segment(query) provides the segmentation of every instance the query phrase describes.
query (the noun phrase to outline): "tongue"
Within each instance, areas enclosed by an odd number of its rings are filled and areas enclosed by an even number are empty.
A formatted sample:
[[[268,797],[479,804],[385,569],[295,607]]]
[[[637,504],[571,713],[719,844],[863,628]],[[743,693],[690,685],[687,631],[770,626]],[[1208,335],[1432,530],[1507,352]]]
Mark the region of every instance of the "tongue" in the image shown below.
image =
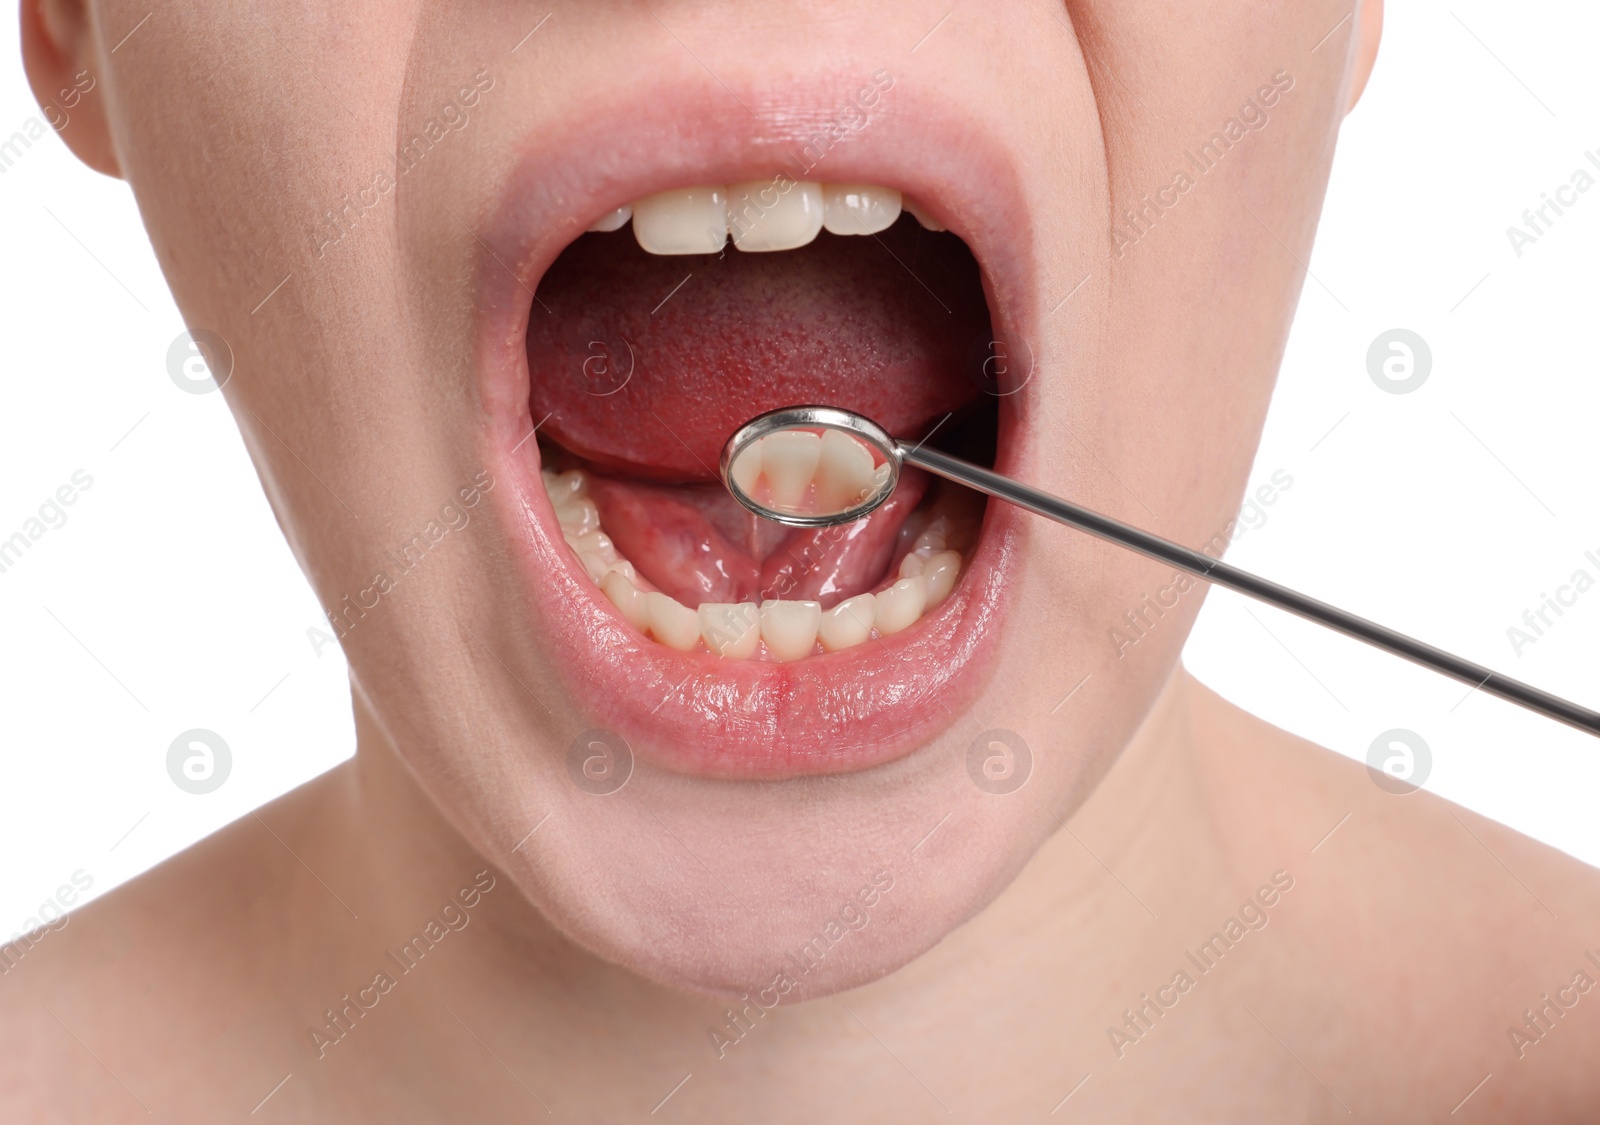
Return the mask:
[[[601,523],[619,551],[656,588],[691,607],[708,602],[757,602],[772,598],[819,601],[827,609],[844,598],[873,589],[887,575],[896,555],[900,528],[920,500],[928,483],[925,475],[908,468],[892,497],[867,518],[835,528],[787,529],[746,512],[718,485],[665,486],[591,475],[588,490],[599,511]]]
[[[979,397],[980,387],[965,374],[967,356],[989,340],[988,314],[976,263],[959,239],[947,233],[930,233],[905,216],[894,227],[874,237],[820,235],[812,244],[793,251],[657,257],[640,250],[630,231],[583,235],[563,252],[541,280],[527,338],[534,419],[546,419],[540,431],[597,468],[668,481],[713,481],[722,444],[733,430],[758,412],[801,403],[824,403],[862,412],[897,434],[906,435]]]

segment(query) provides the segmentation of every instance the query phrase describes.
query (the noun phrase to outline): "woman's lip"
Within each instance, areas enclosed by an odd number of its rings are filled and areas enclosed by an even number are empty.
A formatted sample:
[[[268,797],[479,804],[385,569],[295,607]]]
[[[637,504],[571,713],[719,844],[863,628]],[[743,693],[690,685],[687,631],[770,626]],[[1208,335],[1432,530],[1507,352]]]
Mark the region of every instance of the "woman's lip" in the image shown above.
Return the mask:
[[[538,277],[591,220],[618,205],[668,187],[753,180],[775,175],[892,185],[922,202],[965,241],[980,263],[997,338],[1030,338],[1034,270],[1013,156],[976,126],[964,108],[892,88],[881,96],[893,106],[829,149],[805,177],[794,157],[865,79],[834,77],[784,91],[780,108],[754,91],[732,104],[720,86],[615,102],[527,138],[516,153],[498,204],[480,232],[478,365],[486,417],[484,454],[508,488],[497,491],[536,616],[567,692],[588,723],[621,733],[640,758],[678,772],[738,778],[775,778],[861,769],[900,757],[949,728],[983,689],[1019,556],[1020,512],[994,504],[958,587],[939,608],[897,636],[792,664],[727,660],[700,652],[682,653],[649,640],[626,623],[570,557],[542,486],[529,409],[529,377],[524,342]],[[1001,405],[999,469],[1006,472],[1023,436],[1018,402],[1025,391]]]

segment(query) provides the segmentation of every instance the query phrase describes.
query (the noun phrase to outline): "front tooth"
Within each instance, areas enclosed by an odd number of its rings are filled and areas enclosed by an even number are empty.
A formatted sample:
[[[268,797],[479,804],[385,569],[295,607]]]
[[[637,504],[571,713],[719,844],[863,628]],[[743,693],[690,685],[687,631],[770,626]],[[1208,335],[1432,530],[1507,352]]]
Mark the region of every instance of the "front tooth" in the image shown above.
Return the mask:
[[[699,633],[713,654],[732,659],[746,659],[753,655],[761,636],[759,611],[754,603],[704,603],[698,609]]]
[[[730,467],[730,475],[737,486],[745,495],[755,499],[756,482],[762,468],[761,441],[756,441],[745,447]]]
[[[819,627],[819,637],[825,649],[832,652],[862,643],[869,639],[874,622],[876,598],[873,594],[867,593],[844,600],[822,614]]]
[[[817,434],[800,431],[781,431],[762,439],[761,466],[769,485],[771,503],[776,507],[787,510],[797,510],[816,472],[821,450],[821,439]]]
[[[915,622],[922,615],[926,601],[926,582],[919,576],[900,580],[876,595],[876,600],[874,624],[880,634],[887,636],[899,632]]]
[[[779,661],[794,661],[813,653],[821,621],[821,603],[814,601],[766,600],[760,606],[760,634],[770,653]]]
[[[931,555],[922,566],[920,574],[926,585],[926,609],[930,609],[942,602],[952,590],[960,573],[962,558],[958,552],[946,550]]]
[[[629,221],[633,211],[632,205],[625,205],[608,213],[589,226],[587,230],[591,232],[610,232],[618,230]]]
[[[860,184],[825,184],[823,188],[823,226],[834,235],[860,235],[873,234],[888,228],[898,219],[902,209],[902,196],[898,190]]]
[[[631,625],[642,632],[648,630],[651,622],[648,595],[639,589],[621,570],[613,569],[602,575],[601,587],[606,596]]]
[[[647,252],[659,255],[714,254],[721,252],[727,237],[726,190],[720,186],[676,189],[656,194],[637,201],[633,205],[632,225],[637,242]]]
[[[646,596],[650,631],[656,640],[679,651],[689,651],[695,648],[700,639],[699,619],[696,611],[685,606],[669,596],[658,591],[650,591]]]
[[[822,228],[824,219],[823,192],[821,184],[773,180],[730,185],[729,190],[728,227],[736,247],[744,251],[777,251],[794,249],[811,243]]]
[[[933,219],[919,206],[915,203],[908,200],[903,203],[904,209],[912,214],[918,223],[924,228],[930,231],[944,231],[946,228]]]
[[[875,486],[873,455],[859,441],[840,431],[829,429],[821,435],[819,457],[815,472],[816,500],[819,511],[842,511],[855,506],[871,496]]]

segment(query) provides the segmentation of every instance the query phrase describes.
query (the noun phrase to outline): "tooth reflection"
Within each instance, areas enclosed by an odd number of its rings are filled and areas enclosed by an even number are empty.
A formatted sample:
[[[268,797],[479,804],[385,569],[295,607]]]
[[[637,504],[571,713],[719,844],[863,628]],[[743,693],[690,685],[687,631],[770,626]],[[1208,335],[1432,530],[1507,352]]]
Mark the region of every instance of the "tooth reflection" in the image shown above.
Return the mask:
[[[781,430],[745,445],[728,469],[733,483],[741,493],[764,507],[798,515],[830,515],[851,509],[885,492],[889,482],[890,464],[876,465],[873,451],[858,438],[836,429],[824,428],[820,434],[807,430]]]
[[[761,470],[768,483],[770,500],[774,507],[784,510],[799,509],[818,467],[822,441],[817,434],[799,431],[786,431],[772,434],[761,441]]]
[[[858,440],[840,431],[829,429],[822,434],[818,462],[815,473],[815,506],[819,512],[845,511],[872,496],[876,488],[872,453]]]

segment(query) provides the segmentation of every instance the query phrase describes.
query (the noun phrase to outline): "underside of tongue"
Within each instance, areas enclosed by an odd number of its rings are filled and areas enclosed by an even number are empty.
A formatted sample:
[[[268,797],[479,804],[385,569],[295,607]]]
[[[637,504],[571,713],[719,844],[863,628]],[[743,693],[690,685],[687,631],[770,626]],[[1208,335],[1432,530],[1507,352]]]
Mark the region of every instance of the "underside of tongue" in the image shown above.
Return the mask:
[[[894,497],[866,519],[838,528],[799,531],[761,520],[737,505],[722,486],[716,470],[726,437],[757,413],[795,404],[820,403],[862,412],[896,435],[915,435],[951,412],[961,412],[983,394],[967,370],[968,358],[991,338],[978,265],[956,236],[925,231],[907,216],[879,236],[841,237],[826,233],[796,251],[660,257],[644,252],[627,231],[582,236],[562,253],[540,282],[527,340],[533,416],[553,468],[583,467],[606,534],[649,584],[687,605],[780,599],[821,601],[825,607],[880,584],[904,550],[902,528],[929,486],[922,474],[906,472]]]
[[[592,477],[588,488],[614,545],[652,585],[685,604],[755,602],[771,599],[819,601],[826,609],[846,597],[873,589],[903,551],[899,532],[923,496],[928,478],[915,470],[906,470],[894,495],[868,517],[836,528],[792,529],[763,520],[739,506],[721,486],[696,485],[669,487],[609,477]]]

